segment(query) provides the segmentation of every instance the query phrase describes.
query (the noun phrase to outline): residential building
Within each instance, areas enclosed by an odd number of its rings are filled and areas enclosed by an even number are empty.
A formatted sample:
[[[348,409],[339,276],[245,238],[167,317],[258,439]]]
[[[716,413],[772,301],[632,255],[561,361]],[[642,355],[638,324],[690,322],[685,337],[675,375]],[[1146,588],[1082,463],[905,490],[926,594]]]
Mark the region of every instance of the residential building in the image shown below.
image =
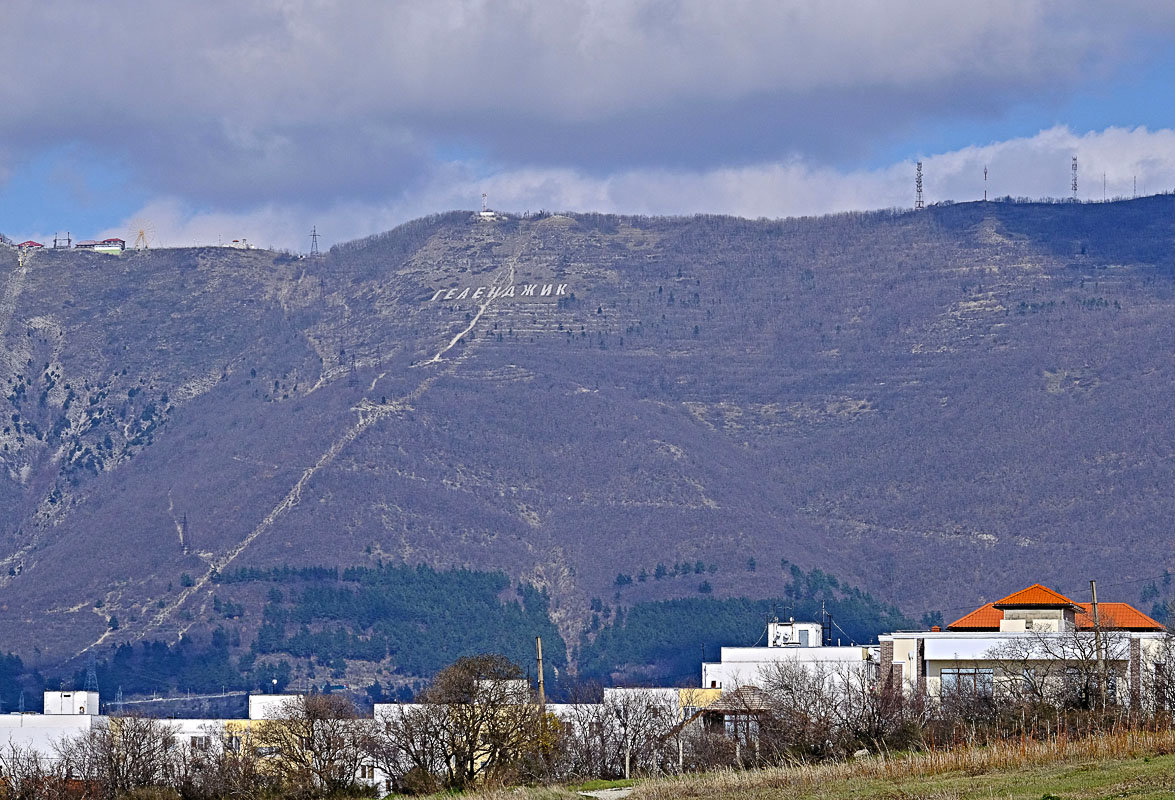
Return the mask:
[[[1144,701],[1144,694],[1164,669],[1168,644],[1164,626],[1126,603],[1100,602],[1096,625],[1091,604],[1078,603],[1038,583],[978,608],[940,630],[896,632],[880,636],[879,681],[910,694],[923,691],[932,698],[956,691],[1001,694],[1032,694],[1041,697],[1063,691],[1100,692],[1100,670],[1105,669],[1107,698],[1135,706]]]

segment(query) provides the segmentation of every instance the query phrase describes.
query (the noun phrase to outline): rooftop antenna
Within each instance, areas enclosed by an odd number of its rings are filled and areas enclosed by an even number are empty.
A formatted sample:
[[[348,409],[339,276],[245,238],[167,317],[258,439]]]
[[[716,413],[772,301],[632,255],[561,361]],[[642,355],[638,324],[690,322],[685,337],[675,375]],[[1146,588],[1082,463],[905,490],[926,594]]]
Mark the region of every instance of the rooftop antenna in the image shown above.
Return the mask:
[[[916,196],[915,210],[921,210],[925,208],[923,198],[923,165],[921,161],[916,162],[916,174],[915,178]]]
[[[983,171],[984,175],[984,201],[986,202],[988,198],[987,197],[988,166],[987,168],[986,164]]]
[[[318,235],[316,231],[316,226],[312,226],[311,239],[311,245],[310,258],[319,258],[320,254],[318,243]]]
[[[1076,155],[1072,156],[1071,169],[1072,176],[1071,183],[1072,198],[1075,202],[1078,197],[1078,159]]]

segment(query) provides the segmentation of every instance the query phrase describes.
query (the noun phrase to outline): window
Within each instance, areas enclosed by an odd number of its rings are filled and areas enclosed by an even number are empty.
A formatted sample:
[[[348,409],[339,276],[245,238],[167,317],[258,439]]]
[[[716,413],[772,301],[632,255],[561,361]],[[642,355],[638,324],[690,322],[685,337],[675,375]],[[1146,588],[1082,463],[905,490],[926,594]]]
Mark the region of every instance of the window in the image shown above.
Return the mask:
[[[194,750],[208,750],[211,744],[211,738],[208,736],[190,736],[190,747]]]
[[[941,670],[942,693],[964,693],[991,696],[993,689],[993,668],[945,668]]]
[[[375,769],[373,765],[365,764],[359,767],[358,776],[360,780],[374,780],[375,774]]]

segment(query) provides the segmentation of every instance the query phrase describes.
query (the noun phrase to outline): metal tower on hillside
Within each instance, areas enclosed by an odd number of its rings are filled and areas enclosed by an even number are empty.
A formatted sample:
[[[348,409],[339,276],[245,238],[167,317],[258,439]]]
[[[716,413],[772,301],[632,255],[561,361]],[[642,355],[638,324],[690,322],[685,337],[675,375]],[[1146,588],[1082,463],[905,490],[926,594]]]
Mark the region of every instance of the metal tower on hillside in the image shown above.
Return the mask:
[[[488,213],[488,197],[487,193],[483,192],[481,196],[482,200],[482,214]]]
[[[1071,168],[1071,183],[1072,199],[1076,201],[1078,197],[1078,159],[1075,155],[1072,157]]]
[[[98,692],[99,688],[96,667],[96,658],[93,652],[91,652],[88,662],[84,688],[85,692]]]
[[[318,235],[316,231],[316,226],[312,226],[311,239],[311,244],[310,257],[315,258],[319,257],[320,253],[318,243]]]
[[[923,165],[921,161],[916,162],[916,170],[915,181],[916,195],[915,210],[920,210],[924,209],[923,190]]]
[[[984,201],[986,202],[988,198],[987,195],[988,169],[989,168],[985,165],[983,172],[984,172]]]

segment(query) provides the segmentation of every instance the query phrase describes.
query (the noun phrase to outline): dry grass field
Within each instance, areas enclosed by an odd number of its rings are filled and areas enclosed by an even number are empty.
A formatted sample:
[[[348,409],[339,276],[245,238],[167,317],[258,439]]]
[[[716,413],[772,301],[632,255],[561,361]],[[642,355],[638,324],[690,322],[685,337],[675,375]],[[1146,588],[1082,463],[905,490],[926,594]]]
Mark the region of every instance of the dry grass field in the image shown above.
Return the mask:
[[[636,784],[630,800],[678,800],[684,798],[710,798],[726,800],[763,800],[786,797],[801,800],[863,800],[901,798],[908,800],[1093,800],[1099,798],[1175,798],[1175,732],[1141,732],[1133,731],[1074,740],[1061,738],[1045,742],[1010,741],[994,746],[892,756],[832,764],[793,766],[746,771],[729,771],[643,780]],[[564,787],[492,790],[474,795],[480,800],[558,800],[577,796],[577,791]]]

